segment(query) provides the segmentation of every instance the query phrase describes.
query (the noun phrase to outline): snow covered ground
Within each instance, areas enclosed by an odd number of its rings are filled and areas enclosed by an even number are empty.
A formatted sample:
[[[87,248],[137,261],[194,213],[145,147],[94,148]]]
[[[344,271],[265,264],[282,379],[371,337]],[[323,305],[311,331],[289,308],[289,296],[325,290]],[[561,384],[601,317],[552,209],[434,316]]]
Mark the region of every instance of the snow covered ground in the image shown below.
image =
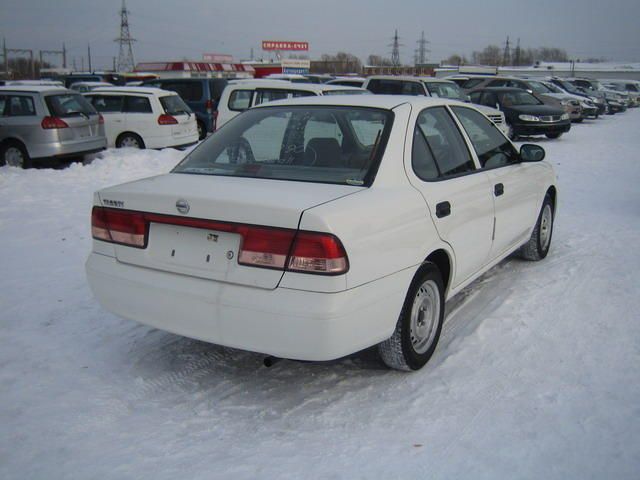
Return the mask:
[[[229,479],[315,478],[450,479],[637,479],[640,475],[640,148],[640,108],[620,115],[585,122],[557,141],[541,141],[559,174],[561,204],[549,258],[536,264],[510,258],[451,301],[441,342],[429,366],[412,375],[385,369],[371,350],[328,364],[283,361],[266,370],[261,356],[183,338],[115,317],[99,308],[86,285],[83,264],[90,247],[89,214],[94,189],[169,170],[184,154],[176,151],[146,152],[107,151],[89,165],[73,164],[65,170],[0,168],[0,478]]]

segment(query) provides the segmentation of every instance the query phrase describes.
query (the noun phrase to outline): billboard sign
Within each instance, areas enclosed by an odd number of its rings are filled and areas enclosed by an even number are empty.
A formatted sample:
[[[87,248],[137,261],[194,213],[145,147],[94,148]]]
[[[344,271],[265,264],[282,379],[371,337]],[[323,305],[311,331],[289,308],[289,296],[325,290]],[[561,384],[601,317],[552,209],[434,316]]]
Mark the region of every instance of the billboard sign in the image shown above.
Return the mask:
[[[269,51],[309,51],[309,42],[281,41],[269,41],[262,41],[262,50]]]
[[[281,63],[282,69],[282,74],[308,74],[310,67],[310,60],[306,59],[282,59]]]

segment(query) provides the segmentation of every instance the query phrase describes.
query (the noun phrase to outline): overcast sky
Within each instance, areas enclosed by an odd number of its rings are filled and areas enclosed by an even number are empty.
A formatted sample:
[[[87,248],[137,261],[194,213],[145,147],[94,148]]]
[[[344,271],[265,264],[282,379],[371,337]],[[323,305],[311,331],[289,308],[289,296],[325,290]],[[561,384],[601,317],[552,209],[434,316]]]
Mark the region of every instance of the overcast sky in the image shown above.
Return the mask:
[[[252,46],[259,58],[261,40],[293,40],[310,42],[310,58],[318,58],[322,53],[350,52],[365,60],[370,53],[389,56],[392,33],[397,28],[403,44],[400,51],[403,62],[411,62],[422,29],[430,43],[429,60],[436,62],[454,53],[469,54],[492,43],[502,46],[507,36],[514,42],[519,36],[522,47],[554,46],[566,49],[572,58],[602,57],[618,61],[640,61],[640,0],[486,0],[479,2],[452,0],[371,0],[367,1],[323,0],[312,2],[301,0],[239,0],[227,1],[205,0],[127,0],[131,35],[138,40],[134,45],[135,62],[186,58],[199,60],[204,52],[227,53],[238,59],[247,59]],[[94,68],[108,68],[119,51],[113,39],[119,35],[119,0],[2,0],[2,14],[0,18],[0,35],[6,38],[8,48],[57,49],[65,42],[69,51],[68,62],[75,56],[79,68],[81,56],[86,56],[87,43],[91,44]]]

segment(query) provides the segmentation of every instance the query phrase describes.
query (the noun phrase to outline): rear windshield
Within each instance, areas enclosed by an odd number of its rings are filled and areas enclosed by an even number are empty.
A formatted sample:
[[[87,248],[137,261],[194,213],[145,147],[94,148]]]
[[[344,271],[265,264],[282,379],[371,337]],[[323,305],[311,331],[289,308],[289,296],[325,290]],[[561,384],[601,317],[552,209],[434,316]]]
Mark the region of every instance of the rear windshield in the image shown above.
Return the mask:
[[[95,109],[82,95],[74,93],[68,93],[70,94],[50,95],[45,97],[45,101],[51,114],[54,116],[61,117],[96,115],[97,113]]]
[[[160,102],[166,114],[173,115],[188,113],[192,113],[191,109],[185,103],[180,96],[176,95],[169,95],[167,96],[160,97]]]
[[[356,90],[346,89],[344,90],[327,90],[323,91],[323,95],[352,95],[371,94],[371,92],[367,90],[362,89],[360,90]]]
[[[393,120],[393,114],[389,111],[371,108],[320,106],[285,106],[250,109],[239,115],[204,142],[175,167],[174,172],[207,175],[262,178],[284,180],[368,186],[372,183],[382,156]]]

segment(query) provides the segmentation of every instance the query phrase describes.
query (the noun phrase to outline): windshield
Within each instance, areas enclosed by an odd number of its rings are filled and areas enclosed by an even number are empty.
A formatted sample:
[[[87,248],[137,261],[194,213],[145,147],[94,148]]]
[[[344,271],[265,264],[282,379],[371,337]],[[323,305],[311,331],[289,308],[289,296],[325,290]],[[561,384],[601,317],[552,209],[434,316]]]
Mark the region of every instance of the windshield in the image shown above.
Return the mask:
[[[69,117],[78,115],[83,116],[95,115],[98,113],[95,109],[82,95],[75,93],[68,93],[70,94],[50,95],[45,97],[45,101],[51,114],[58,117]]]
[[[544,86],[548,88],[552,93],[564,93],[562,90],[553,84],[551,83],[544,83]]]
[[[426,82],[425,83],[432,97],[438,97],[458,100],[463,101],[467,100],[459,86],[454,83]]]
[[[173,173],[259,178],[366,186],[371,185],[384,151],[393,119],[393,112],[373,108],[321,106],[284,106],[251,109],[239,115],[211,136],[176,166]]]
[[[507,107],[510,106],[535,105],[539,105],[543,103],[527,92],[523,91],[511,91],[500,94],[500,100],[502,105]]]
[[[543,83],[535,81],[529,81],[528,83],[531,89],[536,93],[542,94],[549,93],[552,91],[546,86]]]
[[[191,109],[184,102],[179,95],[170,95],[166,96],[160,97],[160,102],[166,114],[171,115],[175,115],[187,113],[192,113]]]

